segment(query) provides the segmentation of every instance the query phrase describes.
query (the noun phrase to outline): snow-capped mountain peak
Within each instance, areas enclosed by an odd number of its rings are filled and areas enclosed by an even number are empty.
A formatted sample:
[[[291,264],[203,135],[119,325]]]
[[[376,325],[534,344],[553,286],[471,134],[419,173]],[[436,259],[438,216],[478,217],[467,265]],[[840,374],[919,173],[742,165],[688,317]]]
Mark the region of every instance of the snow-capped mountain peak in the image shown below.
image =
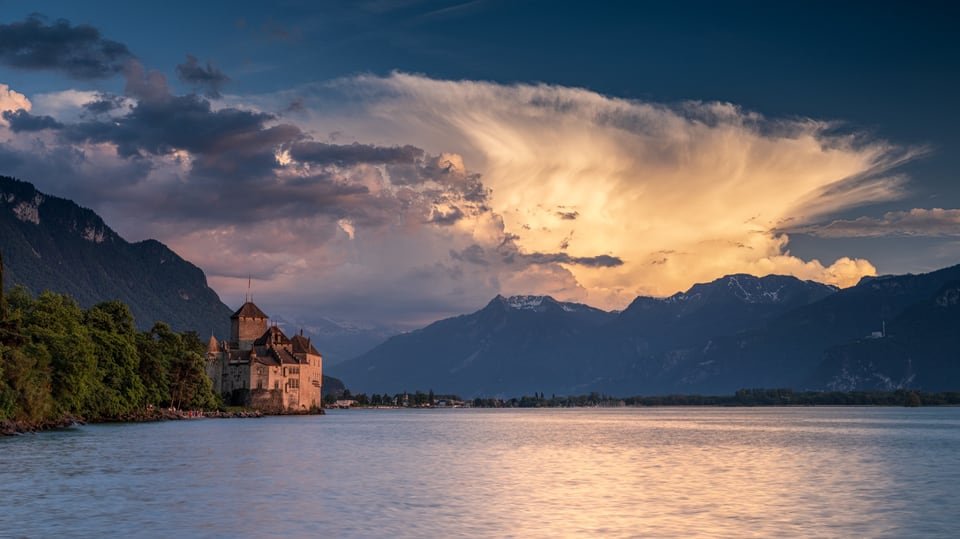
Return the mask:
[[[577,312],[586,307],[579,304],[558,301],[550,296],[520,295],[507,297],[499,296],[500,301],[507,307],[511,309],[517,310],[539,312],[545,312],[551,309],[559,309],[568,312]]]

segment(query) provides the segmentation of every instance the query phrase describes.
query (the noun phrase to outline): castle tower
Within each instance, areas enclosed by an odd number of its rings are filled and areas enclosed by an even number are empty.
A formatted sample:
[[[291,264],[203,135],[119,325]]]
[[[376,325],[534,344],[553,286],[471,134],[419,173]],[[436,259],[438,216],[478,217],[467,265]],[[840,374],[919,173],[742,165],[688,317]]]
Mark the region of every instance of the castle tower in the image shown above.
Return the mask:
[[[208,342],[205,364],[207,376],[211,379],[213,386],[213,390],[218,394],[222,392],[222,379],[224,358],[220,351],[221,345],[212,334]]]
[[[211,334],[210,338],[208,342],[207,351],[208,356],[215,356],[220,350],[220,346],[215,336]]]
[[[252,349],[254,341],[265,333],[268,327],[267,323],[268,319],[267,315],[254,304],[250,301],[246,301],[231,317],[231,331],[230,338],[231,348],[243,351]]]

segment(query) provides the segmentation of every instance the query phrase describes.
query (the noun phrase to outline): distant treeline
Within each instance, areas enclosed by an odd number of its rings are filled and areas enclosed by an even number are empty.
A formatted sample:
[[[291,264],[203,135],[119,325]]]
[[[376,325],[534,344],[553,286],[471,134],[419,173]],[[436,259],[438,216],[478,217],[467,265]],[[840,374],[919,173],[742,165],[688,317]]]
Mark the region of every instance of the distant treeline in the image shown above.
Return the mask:
[[[352,406],[361,407],[397,406],[412,407],[427,407],[436,406],[438,402],[448,403],[455,402],[460,403],[464,402],[457,395],[436,395],[432,389],[425,393],[419,389],[412,393],[404,392],[392,395],[386,394],[375,394],[369,395],[365,393],[354,394],[348,389],[329,392],[324,399],[326,405],[333,405],[340,401],[351,402]]]
[[[650,406],[825,406],[848,405],[877,406],[919,406],[960,405],[960,392],[922,392],[918,390],[874,391],[845,392],[841,391],[807,391],[799,392],[786,388],[773,389],[756,388],[737,390],[734,395],[712,396],[681,394],[650,396],[617,397],[595,392],[587,395],[569,396],[547,396],[541,393],[506,399],[502,398],[477,398],[465,401],[456,395],[434,395],[434,391],[378,395],[352,394],[347,390],[338,395],[331,395],[328,404],[332,404],[338,398],[351,400],[353,406],[377,406],[432,407],[441,404],[465,405],[480,408],[536,408]]]
[[[137,332],[129,307],[118,301],[105,302],[83,310],[70,296],[46,292],[35,298],[19,287],[13,289],[5,299],[0,285],[0,421],[14,421],[31,428],[51,425],[72,417],[88,421],[128,420],[140,418],[149,408],[215,409],[219,403],[205,370],[204,353],[206,348],[196,333],[174,333],[167,324],[158,321],[150,331]]]
[[[547,397],[542,393],[505,400],[501,399],[473,399],[473,407],[576,407],[609,406],[821,406],[844,405],[907,406],[960,405],[960,392],[923,392],[916,390],[876,391],[826,391],[822,392],[808,391],[799,392],[786,388],[775,389],[755,388],[737,390],[734,395],[718,396],[690,395],[676,394],[672,395],[617,397],[597,393],[575,396]]]

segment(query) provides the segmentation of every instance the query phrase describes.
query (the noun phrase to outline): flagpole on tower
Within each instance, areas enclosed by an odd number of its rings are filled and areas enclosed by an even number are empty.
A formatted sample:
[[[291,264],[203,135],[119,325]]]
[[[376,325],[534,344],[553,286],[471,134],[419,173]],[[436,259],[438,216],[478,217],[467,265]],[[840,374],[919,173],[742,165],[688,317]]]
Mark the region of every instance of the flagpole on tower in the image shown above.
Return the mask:
[[[250,302],[251,300],[251,276],[252,275],[248,274],[248,287],[247,291],[246,302]]]

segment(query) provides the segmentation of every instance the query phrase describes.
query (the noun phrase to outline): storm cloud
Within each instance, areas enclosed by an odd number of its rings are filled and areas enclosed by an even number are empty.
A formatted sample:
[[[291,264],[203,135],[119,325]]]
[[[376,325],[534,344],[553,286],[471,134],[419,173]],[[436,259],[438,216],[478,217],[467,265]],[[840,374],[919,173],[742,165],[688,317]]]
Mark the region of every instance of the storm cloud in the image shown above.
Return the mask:
[[[502,234],[475,243],[484,247],[488,263],[496,238],[511,237],[518,253],[506,255],[532,277],[512,280],[500,274],[503,293],[555,293],[561,278],[568,284],[557,296],[619,309],[638,294],[665,296],[728,273],[787,274],[846,287],[877,271],[869,261],[842,257],[833,261],[805,260],[789,253],[789,237],[779,226],[788,220],[797,227],[861,205],[895,200],[904,196],[906,179],[894,170],[926,150],[899,146],[819,120],[768,118],[726,102],[686,102],[670,105],[610,97],[583,89],[539,84],[506,85],[475,81],[443,81],[395,72],[388,77],[360,76],[325,84],[303,99],[314,129],[332,122],[338,130],[405,141],[418,147],[453,152],[482,172],[487,206],[502,219]],[[548,276],[557,281],[523,291],[507,287],[536,283],[534,267],[562,267]],[[323,114],[339,103],[346,107],[338,114]]]
[[[88,25],[72,26],[69,21],[60,19],[48,24],[46,19],[39,15],[32,15],[23,21],[0,25],[0,62],[11,67],[27,70],[49,70],[58,71],[76,79],[99,79],[109,77],[121,72],[126,62],[134,58],[127,46],[115,41],[104,39],[96,28]]]
[[[289,149],[290,156],[298,161],[322,165],[350,166],[361,163],[392,164],[414,164],[424,156],[424,150],[409,145],[389,147],[380,147],[356,142],[346,145],[331,144],[313,141],[295,142]]]
[[[37,131],[49,129],[60,129],[64,125],[53,118],[53,117],[45,115],[33,115],[23,109],[15,111],[4,111],[2,114],[3,119],[7,121],[12,131],[16,133],[27,131]]]
[[[250,274],[260,294],[278,303],[343,306],[372,297],[395,306],[433,305],[431,313],[410,314],[410,324],[478,307],[497,294],[544,294],[607,308],[621,308],[639,294],[667,295],[726,273],[783,273],[842,285],[877,271],[867,260],[841,258],[826,264],[790,255],[788,233],[817,222],[834,210],[900,197],[904,179],[890,172],[912,152],[883,142],[831,136],[825,124],[805,120],[771,121],[728,104],[697,103],[669,106],[617,99],[574,88],[435,80],[405,74],[334,81],[319,90],[251,98],[232,96],[213,101],[199,94],[175,95],[163,74],[130,60],[124,70],[126,96],[90,92],[42,102],[75,103],[73,112],[60,105],[3,115],[11,141],[0,157],[28,181],[28,164],[59,178],[83,178],[81,183],[62,181],[53,192],[94,208],[129,239],[158,238],[204,269],[212,286],[227,297],[241,297]],[[795,229],[777,228],[789,219]]]
[[[623,260],[618,257],[607,255],[602,255],[586,257],[575,257],[562,253],[530,253],[519,256],[523,261],[530,264],[550,264],[557,263],[599,268],[610,268],[624,265]]]
[[[299,138],[302,134],[299,128],[288,124],[265,125],[275,117],[269,114],[231,108],[212,110],[209,101],[197,95],[171,96],[161,100],[140,100],[126,116],[76,123],[65,128],[62,135],[71,142],[111,143],[115,146],[119,155],[127,158],[144,155],[163,156],[179,151],[189,152],[193,160],[192,173],[229,174],[235,178],[258,177],[268,174],[276,167],[274,152],[279,145]]]

